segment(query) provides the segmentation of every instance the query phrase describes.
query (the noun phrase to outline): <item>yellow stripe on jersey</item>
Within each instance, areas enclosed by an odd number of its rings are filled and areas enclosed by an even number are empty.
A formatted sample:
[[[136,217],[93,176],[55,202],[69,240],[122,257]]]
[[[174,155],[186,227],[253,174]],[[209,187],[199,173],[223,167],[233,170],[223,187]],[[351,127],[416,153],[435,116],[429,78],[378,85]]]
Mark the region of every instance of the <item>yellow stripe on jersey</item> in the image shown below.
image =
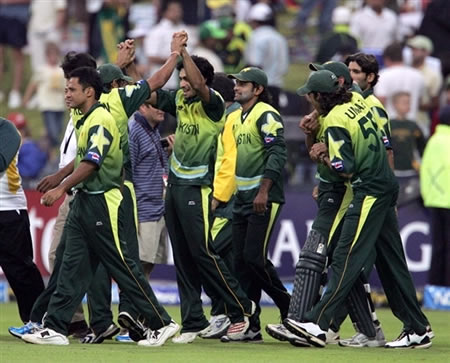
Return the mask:
[[[6,174],[8,182],[8,191],[15,195],[20,188],[20,179],[19,172],[17,166],[17,155],[16,158],[13,162],[11,162],[6,171]]]

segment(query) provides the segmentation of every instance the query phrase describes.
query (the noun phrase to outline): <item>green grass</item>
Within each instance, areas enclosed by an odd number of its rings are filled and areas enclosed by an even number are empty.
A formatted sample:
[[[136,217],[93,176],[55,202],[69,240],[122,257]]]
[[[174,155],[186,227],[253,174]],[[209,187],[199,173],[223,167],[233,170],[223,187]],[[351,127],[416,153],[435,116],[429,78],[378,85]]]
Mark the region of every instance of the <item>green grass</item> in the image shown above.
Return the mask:
[[[287,343],[279,342],[264,334],[264,344],[229,343],[225,344],[215,340],[203,340],[198,338],[190,345],[178,345],[168,341],[163,347],[155,348],[148,348],[138,347],[134,344],[124,344],[108,341],[98,345],[83,345],[72,339],[69,346],[62,347],[30,345],[8,334],[7,327],[19,324],[18,312],[15,303],[0,304],[0,362],[113,362],[196,362],[306,362],[410,362],[414,361],[447,362],[450,355],[450,312],[426,311],[436,336],[430,349],[393,351],[382,348],[360,349],[343,348],[336,346],[328,346],[324,349],[314,348],[296,348]],[[388,339],[393,339],[400,333],[401,325],[387,309],[380,309],[378,314]],[[263,307],[262,320],[263,326],[271,322],[278,322],[278,311],[274,308]],[[341,329],[341,336],[348,337],[354,333],[351,326],[347,321]],[[168,311],[179,322],[179,308],[169,306]],[[117,311],[117,306],[113,306],[113,311]]]

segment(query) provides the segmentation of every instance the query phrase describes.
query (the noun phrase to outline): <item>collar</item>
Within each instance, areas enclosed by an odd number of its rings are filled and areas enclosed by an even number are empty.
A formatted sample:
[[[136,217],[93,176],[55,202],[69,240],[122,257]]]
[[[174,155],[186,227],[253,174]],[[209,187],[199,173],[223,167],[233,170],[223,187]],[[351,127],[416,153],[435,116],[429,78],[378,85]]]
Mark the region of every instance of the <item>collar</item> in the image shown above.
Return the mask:
[[[149,130],[154,131],[158,129],[159,124],[158,124],[154,127],[151,125],[150,124],[144,116],[138,112],[136,112],[135,115],[135,121],[148,128]]]
[[[367,90],[363,91],[362,90],[362,95],[364,99],[368,97],[373,94],[373,88],[371,87],[370,86]]]
[[[77,129],[81,128],[86,120],[94,110],[100,107],[104,108],[104,104],[103,106],[100,102],[95,102],[97,103],[93,104],[86,114],[77,122],[76,127]]]

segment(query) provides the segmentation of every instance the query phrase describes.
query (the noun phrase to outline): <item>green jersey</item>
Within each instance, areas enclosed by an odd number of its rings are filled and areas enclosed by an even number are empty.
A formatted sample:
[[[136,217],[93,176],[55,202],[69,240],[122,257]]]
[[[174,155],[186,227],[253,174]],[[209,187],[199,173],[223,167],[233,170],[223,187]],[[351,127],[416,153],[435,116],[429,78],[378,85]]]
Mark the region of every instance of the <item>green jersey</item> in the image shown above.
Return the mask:
[[[358,94],[352,92],[352,98],[350,102],[335,106],[324,119],[325,138],[329,153],[332,169],[339,173],[352,174],[351,181],[354,190],[361,190],[372,195],[378,195],[383,194],[398,187],[396,180],[388,164],[386,151],[381,140],[381,135],[370,108]]]
[[[316,178],[323,182],[328,183],[343,183],[346,181],[341,177],[336,172],[332,170],[326,165],[319,163],[317,165],[317,169]],[[319,116],[318,120],[319,122],[319,128],[316,134],[315,139],[315,143],[326,143],[325,137],[324,118],[323,116]]]
[[[86,115],[77,121],[79,132],[79,136],[77,142],[77,153],[74,167],[77,168],[80,163],[84,161],[88,161],[97,165],[98,169],[90,176],[75,187],[89,193],[96,194],[105,192],[113,188],[121,186],[122,176],[123,155],[120,144],[121,136],[114,119],[110,113],[99,103],[93,105]]]
[[[129,154],[128,139],[128,121],[131,116],[150,96],[151,91],[148,84],[145,80],[141,80],[134,85],[128,85],[122,88],[113,88],[110,92],[101,94],[100,101],[111,114],[115,120],[121,136],[121,146],[123,153],[125,176],[127,180],[132,180],[131,169],[131,163]],[[79,131],[78,122],[84,115],[78,110],[72,109],[72,118],[78,140]]]
[[[238,191],[235,204],[252,204],[259,190],[260,185],[263,178],[271,179],[273,184],[269,192],[269,202],[284,203],[284,194],[282,173],[287,157],[287,151],[284,136],[284,127],[282,119],[278,111],[268,104],[262,102],[258,102],[244,115],[241,108],[229,116],[234,116],[234,134],[237,146],[236,181]]]
[[[217,143],[217,137],[223,128],[225,120],[225,106],[222,98],[219,93],[210,88],[210,103],[205,103],[198,97],[186,99],[181,89],[174,91],[157,90],[157,107],[175,116],[177,120],[174,149],[169,162],[170,169],[168,182],[172,184],[193,185],[212,185],[213,180]]]
[[[389,118],[387,113],[383,105],[379,99],[373,95],[373,90],[374,89],[370,88],[361,94],[364,97],[365,101],[370,108],[374,117],[374,119],[381,133],[382,141],[386,149],[392,149],[391,134],[391,127]]]

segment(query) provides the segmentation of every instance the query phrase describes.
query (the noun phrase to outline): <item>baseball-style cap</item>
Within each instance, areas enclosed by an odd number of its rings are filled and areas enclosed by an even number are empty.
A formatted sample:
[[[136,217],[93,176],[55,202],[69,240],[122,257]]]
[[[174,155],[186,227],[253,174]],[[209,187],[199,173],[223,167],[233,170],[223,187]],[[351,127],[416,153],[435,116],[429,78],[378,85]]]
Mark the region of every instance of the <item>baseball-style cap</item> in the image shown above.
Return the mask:
[[[15,126],[19,130],[23,128],[27,125],[27,121],[23,113],[17,112],[10,112],[6,117],[6,119],[12,122]]]
[[[202,40],[209,38],[218,39],[224,39],[227,35],[226,31],[220,28],[218,24],[214,21],[207,21],[203,23],[202,23],[199,28],[199,38]]]
[[[229,78],[233,78],[243,82],[253,82],[262,86],[267,87],[268,85],[268,81],[267,76],[265,72],[259,68],[255,67],[246,67],[236,74],[232,74],[228,75]]]
[[[269,5],[268,5],[264,3],[257,3],[251,7],[247,16],[247,21],[260,21],[262,22],[270,20],[273,16],[272,10]]]
[[[97,69],[100,75],[103,84],[108,84],[115,80],[119,79],[124,80],[131,83],[134,82],[132,78],[123,74],[122,70],[117,65],[108,63],[102,65]]]
[[[427,37],[422,35],[417,35],[407,41],[407,45],[413,48],[419,49],[423,49],[430,53],[434,52],[433,51],[433,44],[430,38]]]
[[[353,82],[348,68],[343,62],[333,61],[329,61],[322,64],[322,65],[314,63],[310,63],[309,66],[310,70],[314,71],[323,70],[328,70],[332,72],[338,77],[344,77],[346,83],[348,84],[352,84]]]
[[[332,93],[336,92],[339,87],[339,82],[336,75],[332,72],[328,70],[321,70],[310,73],[307,81],[305,85],[297,89],[297,95],[303,96],[307,94],[312,92],[327,93]]]

